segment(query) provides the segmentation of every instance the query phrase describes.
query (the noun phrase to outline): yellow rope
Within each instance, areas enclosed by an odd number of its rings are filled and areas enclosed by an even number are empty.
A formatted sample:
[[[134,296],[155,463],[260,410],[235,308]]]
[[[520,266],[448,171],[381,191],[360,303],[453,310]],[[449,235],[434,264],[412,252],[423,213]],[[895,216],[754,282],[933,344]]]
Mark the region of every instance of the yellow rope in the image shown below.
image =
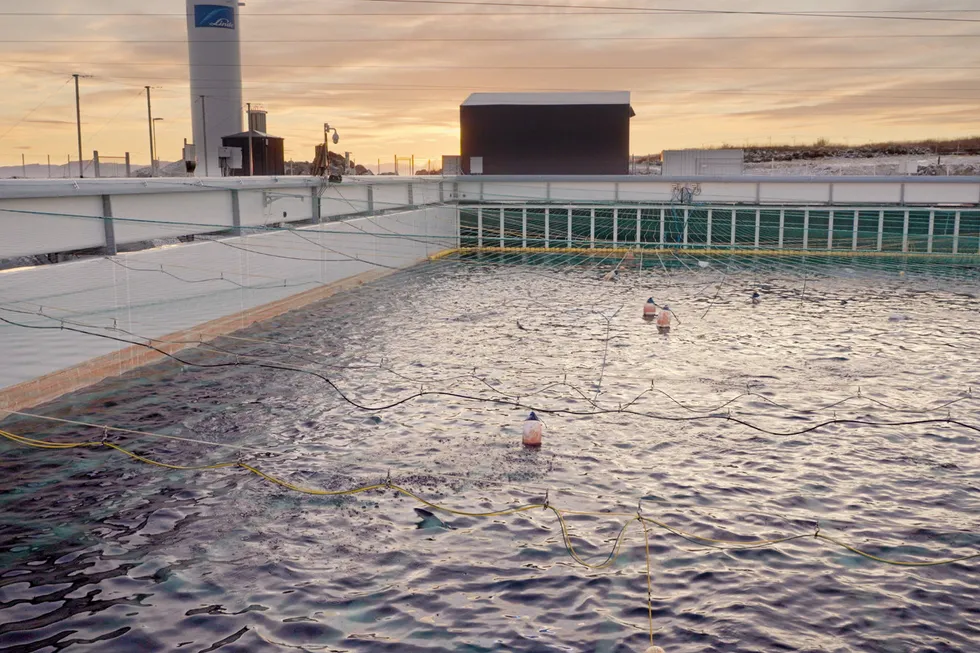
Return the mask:
[[[635,249],[635,243],[629,246],[609,247],[518,247],[514,246],[496,247],[491,246],[475,247],[464,247],[456,250],[459,254],[474,253],[530,253],[610,255],[632,251],[646,255],[668,253],[709,256],[716,255],[746,256],[761,255],[772,257],[831,257],[854,258],[868,257],[922,259],[952,258],[959,260],[969,260],[978,258],[976,254],[968,253],[957,254],[890,251],[852,250],[813,250],[766,248],[708,248],[691,244],[668,248],[658,246]],[[493,240],[485,235],[485,240]]]
[[[650,560],[649,537],[649,531],[646,522],[640,517],[639,519],[644,531],[646,558],[646,572],[648,588],[648,608],[650,645],[653,646],[654,642],[654,628],[652,608],[652,577]]]
[[[293,491],[316,496],[350,496],[375,490],[390,489],[435,510],[454,515],[469,517],[493,517],[511,515],[538,509],[550,510],[558,520],[566,550],[575,562],[589,569],[598,570],[612,566],[620,556],[626,535],[633,522],[639,522],[643,526],[648,552],[649,544],[647,524],[651,524],[689,541],[727,549],[742,549],[776,545],[809,537],[829,543],[863,557],[880,563],[905,567],[929,567],[968,561],[980,558],[980,553],[936,561],[898,561],[877,556],[820,533],[795,535],[777,539],[739,540],[711,538],[684,531],[659,521],[638,514],[574,511],[559,509],[547,503],[535,503],[496,511],[470,512],[446,507],[428,500],[389,481],[355,488],[339,490],[324,490],[296,485],[267,473],[254,466],[238,461],[196,466],[181,466],[160,462],[140,455],[107,441],[65,442],[54,442],[26,437],[0,430],[0,436],[13,442],[34,448],[49,450],[104,447],[120,452],[137,461],[170,470],[194,471],[239,468],[246,470],[272,483]],[[598,564],[588,563],[576,550],[565,515],[606,518],[624,515],[630,517],[622,525],[618,536],[606,560]]]

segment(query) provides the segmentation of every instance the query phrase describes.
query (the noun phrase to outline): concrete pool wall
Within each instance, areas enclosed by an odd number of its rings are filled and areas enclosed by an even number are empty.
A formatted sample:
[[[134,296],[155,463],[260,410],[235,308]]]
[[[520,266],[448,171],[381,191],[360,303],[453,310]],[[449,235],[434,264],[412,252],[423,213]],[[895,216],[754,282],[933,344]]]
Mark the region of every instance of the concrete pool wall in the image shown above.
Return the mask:
[[[436,206],[286,229],[245,230],[241,236],[221,237],[101,257],[0,271],[0,319],[0,355],[0,412],[32,406],[159,359],[163,354],[111,338],[153,345],[170,352],[247,326],[419,262],[458,246],[456,207]]]

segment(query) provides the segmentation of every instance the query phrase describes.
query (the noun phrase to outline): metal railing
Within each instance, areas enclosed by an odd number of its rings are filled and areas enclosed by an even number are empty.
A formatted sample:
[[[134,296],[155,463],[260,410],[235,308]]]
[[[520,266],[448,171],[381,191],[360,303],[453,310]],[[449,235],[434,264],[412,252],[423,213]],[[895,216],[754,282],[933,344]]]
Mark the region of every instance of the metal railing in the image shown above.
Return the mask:
[[[512,203],[461,206],[459,210],[461,246],[482,248],[615,249],[665,247],[901,253],[980,254],[980,208],[868,206],[736,206],[685,204],[638,205],[576,204],[561,205],[532,203],[517,205]]]

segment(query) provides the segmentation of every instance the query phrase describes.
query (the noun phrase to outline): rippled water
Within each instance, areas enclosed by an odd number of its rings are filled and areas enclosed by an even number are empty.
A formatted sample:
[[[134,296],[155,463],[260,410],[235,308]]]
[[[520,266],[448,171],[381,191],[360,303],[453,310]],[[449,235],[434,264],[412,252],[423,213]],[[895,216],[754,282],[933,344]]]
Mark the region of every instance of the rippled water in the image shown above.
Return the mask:
[[[918,273],[899,277],[894,268],[781,269],[753,264],[628,271],[618,284],[598,283],[603,270],[551,260],[535,266],[430,263],[235,335],[259,340],[220,339],[215,347],[323,372],[357,402],[376,407],[422,390],[504,398],[546,409],[630,408],[664,417],[716,416],[694,422],[625,415],[543,415],[548,429],[540,452],[519,446],[524,409],[432,394],[377,413],[354,409],[319,379],[293,372],[245,367],[202,369],[165,362],[40,407],[39,413],[275,451],[275,455],[248,453],[244,459],[299,484],[334,489],[373,483],[385,477],[450,507],[485,511],[543,499],[573,511],[635,511],[642,496],[644,514],[707,537],[776,537],[817,530],[889,558],[967,555],[980,549],[980,458],[976,431],[943,422],[878,428],[838,423],[801,435],[780,435],[839,417],[891,422],[950,417],[978,425],[977,305],[975,280]],[[0,651],[282,651],[643,651],[648,644],[646,561],[641,530],[630,530],[622,555],[610,570],[589,571],[569,559],[554,516],[544,510],[490,519],[426,515],[389,491],[336,500],[295,494],[240,471],[174,472],[146,466],[108,450],[40,451],[0,443]],[[655,641],[671,653],[717,651],[976,651],[980,640],[980,567],[976,561],[918,570],[881,565],[809,538],[769,549],[717,551],[653,530],[650,543]],[[169,463],[196,464],[238,458],[235,451],[186,442],[113,436],[113,441]],[[580,554],[599,563],[612,546],[622,521],[581,515],[569,519]],[[63,439],[99,439],[100,431],[11,416],[2,428],[24,435]],[[680,321],[667,339],[640,318],[642,303],[650,295],[674,308]],[[220,352],[198,350],[182,354],[193,361],[234,361]],[[958,403],[926,414],[897,411],[935,407],[956,399]],[[764,302],[753,309],[747,297],[760,287]],[[727,420],[728,412],[763,431]]]

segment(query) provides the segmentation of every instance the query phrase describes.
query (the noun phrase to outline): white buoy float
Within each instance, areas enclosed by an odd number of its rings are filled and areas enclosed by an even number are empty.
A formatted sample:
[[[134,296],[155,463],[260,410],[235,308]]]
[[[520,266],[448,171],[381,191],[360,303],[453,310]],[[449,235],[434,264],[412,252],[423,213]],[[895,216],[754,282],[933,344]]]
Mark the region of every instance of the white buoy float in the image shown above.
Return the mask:
[[[657,312],[658,308],[653,298],[651,296],[643,306],[643,319],[647,321],[653,321],[656,317]]]
[[[660,647],[656,646],[652,646],[647,649],[646,649],[645,653],[665,653],[664,649]]]
[[[541,447],[544,425],[532,410],[523,426],[523,437],[522,441],[524,446],[533,447]]]
[[[658,332],[665,335],[669,334],[671,326],[671,312],[668,305],[664,305],[656,320]]]

